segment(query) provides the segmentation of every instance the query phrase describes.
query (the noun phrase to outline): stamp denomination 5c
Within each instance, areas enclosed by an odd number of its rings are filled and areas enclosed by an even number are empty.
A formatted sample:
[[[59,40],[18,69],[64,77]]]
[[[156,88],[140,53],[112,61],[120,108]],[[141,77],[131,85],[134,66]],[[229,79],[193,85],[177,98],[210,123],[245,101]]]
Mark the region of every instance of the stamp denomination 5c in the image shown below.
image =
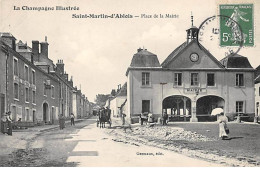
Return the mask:
[[[238,46],[242,40],[243,42],[243,46],[254,46],[254,23],[253,8],[253,4],[227,4],[223,5],[219,6],[220,11],[219,11],[221,16],[228,16],[225,18],[226,17],[221,17],[220,22],[220,45],[223,46]],[[240,30],[242,30],[242,34],[241,35]]]

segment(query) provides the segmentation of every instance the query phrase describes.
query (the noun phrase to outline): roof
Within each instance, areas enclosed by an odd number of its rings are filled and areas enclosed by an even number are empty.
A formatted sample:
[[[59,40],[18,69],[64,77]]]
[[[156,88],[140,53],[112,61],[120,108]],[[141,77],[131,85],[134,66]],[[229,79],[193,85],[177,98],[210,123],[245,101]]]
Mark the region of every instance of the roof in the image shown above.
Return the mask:
[[[119,96],[127,96],[127,82],[125,82],[125,83],[117,94],[116,97]]]
[[[247,57],[242,56],[238,54],[230,54],[230,55],[226,57],[221,60],[220,61],[225,68],[253,68],[250,63]]]
[[[16,40],[16,39],[11,33],[7,32],[0,32],[0,37],[6,37],[11,38]]]
[[[254,73],[255,77],[255,78],[260,75],[260,64],[259,66],[255,68],[255,75]]]
[[[145,49],[143,49],[138,52],[139,53],[134,54],[134,55],[131,62],[130,67],[160,67],[160,65],[159,61],[157,57],[158,56],[150,52]]]
[[[260,75],[259,75],[255,78],[254,82],[255,84],[260,83]]]
[[[180,51],[186,47],[188,43],[186,41],[183,43],[172,52],[163,62],[162,65],[163,66],[167,65],[171,60],[172,62],[173,57],[174,59],[176,55],[179,54]]]

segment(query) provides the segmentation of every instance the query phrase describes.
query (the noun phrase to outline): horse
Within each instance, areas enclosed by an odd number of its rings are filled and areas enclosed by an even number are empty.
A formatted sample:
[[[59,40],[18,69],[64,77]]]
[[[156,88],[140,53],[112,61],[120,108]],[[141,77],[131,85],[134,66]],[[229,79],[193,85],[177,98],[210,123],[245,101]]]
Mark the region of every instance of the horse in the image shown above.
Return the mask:
[[[106,122],[110,124],[110,128],[111,126],[111,121],[110,119],[111,113],[110,109],[103,109],[98,112],[98,115],[97,128],[99,123],[100,128],[105,128],[105,124]]]

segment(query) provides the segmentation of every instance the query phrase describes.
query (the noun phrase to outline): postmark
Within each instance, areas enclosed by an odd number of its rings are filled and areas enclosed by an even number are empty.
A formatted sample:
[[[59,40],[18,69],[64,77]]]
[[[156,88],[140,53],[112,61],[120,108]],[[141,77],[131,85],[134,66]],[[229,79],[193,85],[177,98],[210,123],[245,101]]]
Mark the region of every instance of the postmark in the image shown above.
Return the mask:
[[[207,50],[214,56],[218,59],[221,59],[226,56],[234,55],[239,52],[241,48],[242,48],[244,43],[243,38],[244,35],[240,26],[236,21],[229,17],[224,15],[217,15],[209,17],[203,21],[199,27],[198,33],[197,37],[200,48],[204,48]],[[221,34],[220,22],[223,21],[228,21],[237,26],[237,29],[234,35],[234,40],[227,41],[225,46],[220,45],[223,40],[223,37],[219,34]]]
[[[220,45],[223,46],[239,46],[239,41],[243,40],[243,46],[254,46],[254,27],[253,4],[220,4],[219,7],[219,12],[220,16],[227,16],[230,18],[226,20],[222,17],[221,17],[220,22]],[[243,36],[239,36],[235,35],[240,31],[239,29],[239,25],[241,28]]]

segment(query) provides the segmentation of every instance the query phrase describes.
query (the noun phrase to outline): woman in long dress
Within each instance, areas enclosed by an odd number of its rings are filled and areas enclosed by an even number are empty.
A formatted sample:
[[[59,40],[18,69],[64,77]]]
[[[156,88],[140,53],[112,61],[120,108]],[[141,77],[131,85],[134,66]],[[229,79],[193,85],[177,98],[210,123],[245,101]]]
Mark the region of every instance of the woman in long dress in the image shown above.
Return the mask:
[[[220,115],[218,119],[219,127],[219,137],[223,140],[227,138],[228,138],[228,134],[226,133],[228,118],[224,115],[223,111],[221,114],[220,112]]]

